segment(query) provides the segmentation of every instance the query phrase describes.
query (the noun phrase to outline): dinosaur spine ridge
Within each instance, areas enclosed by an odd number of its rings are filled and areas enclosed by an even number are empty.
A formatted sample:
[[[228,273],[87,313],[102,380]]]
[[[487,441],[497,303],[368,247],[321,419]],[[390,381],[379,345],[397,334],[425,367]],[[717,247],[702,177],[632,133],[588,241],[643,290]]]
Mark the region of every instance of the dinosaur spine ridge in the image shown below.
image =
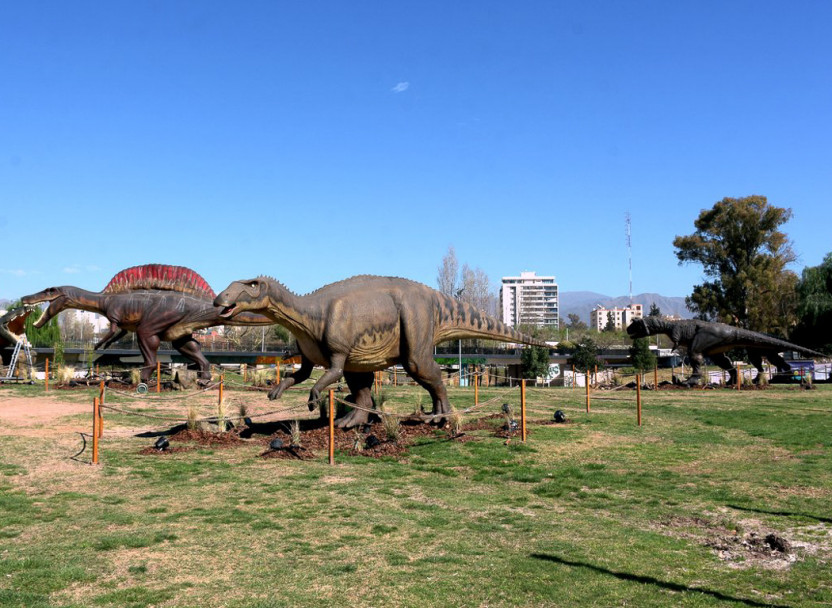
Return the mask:
[[[198,273],[186,267],[158,264],[148,264],[128,268],[117,273],[101,293],[122,293],[135,290],[150,289],[181,291],[199,297],[214,299],[216,295],[209,285]]]

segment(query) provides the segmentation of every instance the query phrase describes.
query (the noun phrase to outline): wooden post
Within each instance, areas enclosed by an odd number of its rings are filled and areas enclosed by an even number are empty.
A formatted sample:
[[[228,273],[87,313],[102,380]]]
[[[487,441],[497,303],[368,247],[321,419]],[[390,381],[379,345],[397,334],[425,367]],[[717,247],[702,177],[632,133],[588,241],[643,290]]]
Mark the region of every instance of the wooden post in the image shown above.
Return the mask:
[[[98,412],[99,412],[98,431],[99,437],[103,437],[103,409],[102,407],[105,402],[105,385],[102,380],[100,383],[99,405]]]
[[[46,358],[45,365],[45,392],[49,392],[49,358]]]
[[[654,367],[654,389],[657,390],[658,388],[658,378],[657,363]]]
[[[478,379],[476,374],[471,378],[473,378],[474,388],[474,405],[477,406],[478,404]]]
[[[334,394],[334,390],[330,388],[329,393],[329,465],[335,465],[334,454],[334,423],[335,413]]]
[[[156,369],[157,387],[155,392],[160,393],[161,387],[161,367],[160,362],[161,361],[157,360]]]
[[[521,441],[524,442],[526,441],[526,381],[524,378],[521,382]]]
[[[245,365],[243,368],[243,378],[244,384],[247,383],[247,368],[248,366],[244,364]]]
[[[94,398],[93,403],[93,419],[92,442],[92,464],[98,464],[99,460],[98,456],[99,438],[98,423],[99,425],[99,403],[98,398]]]
[[[393,369],[394,375],[393,373],[394,381],[394,387],[397,387],[397,368],[395,364],[393,367]]]
[[[586,413],[590,413],[590,399],[591,401],[590,392],[590,374],[588,368],[586,371],[585,383],[586,387]]]
[[[737,369],[737,376],[736,389],[741,392],[742,379],[742,375],[741,364],[737,363],[736,367]]]
[[[276,384],[280,384],[280,374],[281,376],[280,367],[280,362],[276,362]]]
[[[221,405],[223,401],[224,391],[224,374],[221,374],[220,378],[219,391],[219,398],[218,405]]]
[[[636,373],[637,402],[637,422],[638,426],[642,426],[641,417],[641,375]]]
[[[576,386],[576,384],[575,367],[573,363],[572,368],[572,385],[571,387],[573,390]]]

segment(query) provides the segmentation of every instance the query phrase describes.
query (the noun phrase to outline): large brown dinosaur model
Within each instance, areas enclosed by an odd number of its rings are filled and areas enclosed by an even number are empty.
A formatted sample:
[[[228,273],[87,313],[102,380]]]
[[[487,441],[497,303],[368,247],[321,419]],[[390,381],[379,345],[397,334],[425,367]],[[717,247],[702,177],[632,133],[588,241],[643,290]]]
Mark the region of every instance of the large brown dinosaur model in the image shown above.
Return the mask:
[[[272,321],[263,316],[247,314],[231,320],[220,316],[221,309],[213,305],[214,292],[201,276],[186,267],[150,264],[128,268],[118,273],[101,292],[93,292],[72,286],[52,287],[22,298],[23,304],[51,303],[34,326],[41,327],[61,311],[72,308],[103,314],[110,322],[109,332],[94,346],[95,350],[107,347],[130,331],[135,332],[144,363],[141,373],[141,382],[147,382],[156,365],[158,349],[161,341],[170,341],[175,349],[198,366],[202,383],[210,379],[210,365],[192,334],[196,330],[219,325],[272,325]]]
[[[666,320],[656,317],[648,317],[634,320],[626,329],[630,338],[636,339],[658,334],[665,334],[672,340],[674,349],[679,348],[686,350],[690,361],[692,372],[686,381],[688,385],[698,384],[701,378],[701,367],[706,356],[722,369],[728,371],[730,377],[729,384],[735,384],[737,380],[737,370],[725,353],[733,349],[744,348],[751,363],[759,372],[755,382],[759,382],[763,372],[762,361],[763,356],[775,366],[780,373],[789,373],[791,368],[779,353],[783,351],[794,351],[817,357],[826,357],[823,354],[774,337],[721,323],[698,320]]]
[[[262,314],[288,329],[296,337],[302,356],[300,370],[280,382],[269,394],[269,399],[276,399],[289,387],[308,379],[314,365],[322,365],[326,371],[310,390],[309,403],[311,410],[325,388],[344,376],[356,407],[336,423],[345,429],[366,422],[373,405],[371,393],[375,372],[398,363],[419,384],[429,392],[433,401],[433,419],[440,423],[451,410],[439,367],[433,356],[433,346],[447,340],[462,338],[484,338],[542,346],[546,344],[523,334],[495,319],[482,314],[469,304],[455,300],[422,284],[401,278],[372,276],[358,276],[328,285],[304,296],[295,295],[274,279],[262,276],[254,279],[234,282],[215,299],[215,305],[223,307],[221,317],[230,319],[245,311]]]

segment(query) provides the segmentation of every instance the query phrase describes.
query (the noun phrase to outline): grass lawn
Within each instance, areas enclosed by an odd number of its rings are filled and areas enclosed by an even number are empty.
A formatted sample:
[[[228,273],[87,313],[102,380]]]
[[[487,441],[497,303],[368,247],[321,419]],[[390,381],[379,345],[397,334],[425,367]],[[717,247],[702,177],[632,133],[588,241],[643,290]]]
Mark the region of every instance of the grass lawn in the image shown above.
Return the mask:
[[[0,607],[210,607],[249,608],[322,606],[832,606],[832,387],[774,387],[761,391],[675,390],[643,392],[643,426],[636,426],[635,391],[597,392],[587,415],[582,389],[528,389],[528,442],[498,438],[500,405],[509,401],[519,417],[519,389],[480,389],[481,406],[465,416],[462,424],[481,423],[454,441],[443,430],[418,438],[399,457],[373,458],[341,449],[331,467],[324,451],[311,460],[262,458],[270,437],[259,434],[230,446],[191,444],[190,449],[168,454],[146,454],[155,439],[146,432],[170,429],[196,403],[204,416],[216,401],[216,392],[196,397],[108,395],[108,402],[123,411],[106,411],[100,466],[88,465],[89,449],[72,461],[90,424],[85,408],[98,390],[44,392],[42,387],[0,385]],[[305,391],[291,392],[278,402],[268,402],[264,394],[232,388],[226,390],[227,407],[232,413],[244,403],[250,416],[305,402]],[[404,414],[429,401],[423,390],[410,386],[385,389],[388,409]],[[3,415],[22,399],[32,399],[32,407],[66,406],[67,412],[29,423]],[[473,405],[473,388],[453,388],[449,396],[459,410]],[[557,408],[567,412],[568,424],[548,424]],[[273,415],[254,418],[265,424]]]

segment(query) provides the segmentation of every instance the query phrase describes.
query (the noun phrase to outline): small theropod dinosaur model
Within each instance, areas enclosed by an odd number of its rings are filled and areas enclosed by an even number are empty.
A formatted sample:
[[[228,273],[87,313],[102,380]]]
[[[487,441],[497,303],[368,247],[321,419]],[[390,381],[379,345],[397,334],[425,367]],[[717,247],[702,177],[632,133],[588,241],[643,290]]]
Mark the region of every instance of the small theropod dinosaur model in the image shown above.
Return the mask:
[[[701,368],[705,355],[719,367],[729,372],[730,377],[729,384],[735,384],[737,380],[737,370],[725,353],[735,348],[744,348],[748,355],[749,360],[758,371],[757,382],[763,373],[762,360],[763,356],[777,368],[778,372],[785,373],[790,371],[790,367],[779,353],[783,351],[794,351],[817,357],[825,357],[823,354],[777,338],[721,323],[696,320],[680,320],[674,321],[653,317],[635,319],[626,329],[630,338],[636,339],[658,334],[665,334],[673,341],[674,349],[679,348],[687,351],[692,371],[685,384],[692,385],[697,384],[701,378]]]
[[[302,356],[300,370],[280,382],[269,394],[269,399],[276,399],[289,387],[308,379],[314,365],[322,365],[326,371],[310,390],[309,405],[311,410],[326,387],[344,376],[356,408],[337,421],[339,427],[348,428],[366,422],[373,405],[371,393],[375,372],[399,363],[414,380],[429,392],[433,401],[434,420],[440,423],[451,410],[440,369],[433,356],[433,346],[447,340],[462,338],[484,338],[542,346],[546,344],[518,332],[495,319],[482,314],[469,304],[455,300],[422,284],[401,278],[372,276],[357,276],[325,286],[305,296],[295,295],[273,278],[262,277],[234,282],[215,299],[215,305],[223,307],[222,316],[230,319],[245,311],[262,314],[288,329],[296,337]]]
[[[221,309],[213,305],[214,292],[201,276],[194,271],[185,267],[156,264],[130,267],[118,273],[101,292],[93,292],[72,286],[52,287],[21,299],[26,306],[50,301],[47,311],[35,322],[35,327],[41,327],[61,311],[72,308],[100,313],[110,321],[110,331],[94,346],[95,350],[105,348],[131,331],[136,333],[144,364],[141,373],[141,382],[147,382],[156,364],[158,349],[161,341],[170,341],[175,349],[198,366],[202,382],[210,379],[210,365],[192,334],[196,330],[218,325],[272,325],[272,321],[265,317],[247,314],[231,320],[220,316]]]

